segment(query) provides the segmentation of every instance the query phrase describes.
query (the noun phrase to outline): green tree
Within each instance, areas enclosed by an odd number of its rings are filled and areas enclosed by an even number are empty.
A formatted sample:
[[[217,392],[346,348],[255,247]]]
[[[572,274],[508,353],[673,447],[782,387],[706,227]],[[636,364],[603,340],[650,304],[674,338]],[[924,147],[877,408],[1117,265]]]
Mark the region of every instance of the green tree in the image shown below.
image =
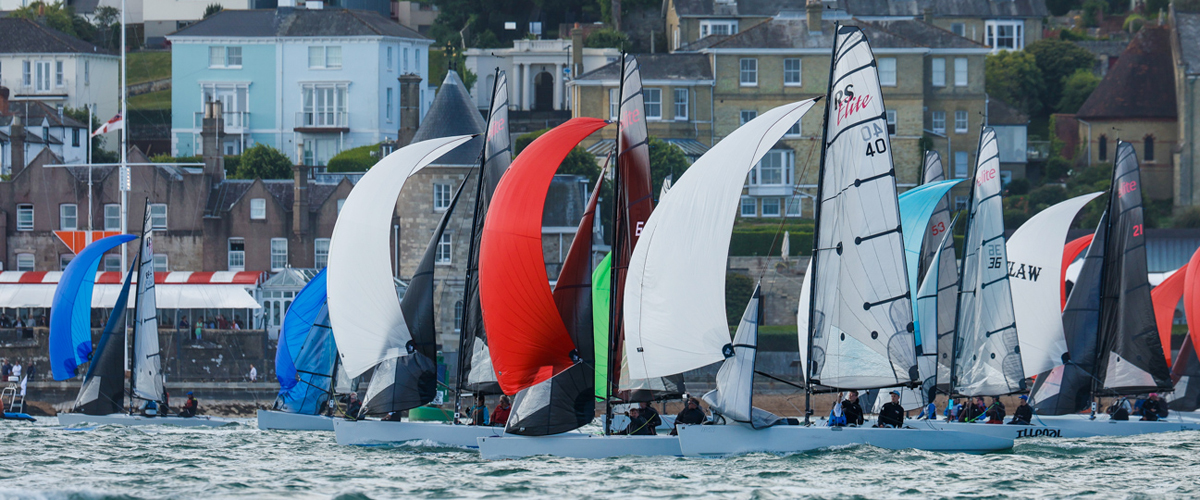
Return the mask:
[[[74,11],[62,2],[48,3],[39,0],[10,12],[10,17],[38,20],[40,16],[44,16],[46,25],[69,35],[79,37],[76,27]]]
[[[589,48],[615,48],[619,50],[626,51],[630,47],[629,37],[624,33],[609,29],[602,29],[592,32],[585,41],[585,46]]]
[[[358,147],[342,151],[329,160],[327,167],[327,171],[332,172],[365,172],[378,162],[379,144],[373,144]]]
[[[241,156],[241,160],[235,168],[226,168],[233,171],[228,177],[236,179],[287,179],[292,178],[292,161],[280,151],[263,143],[259,143],[245,150]]]
[[[673,182],[677,181],[690,165],[687,158],[679,147],[654,137],[649,137],[649,157],[651,170],[652,190],[652,196],[657,199],[662,187],[663,181],[667,176],[672,176]]]
[[[600,176],[600,168],[594,156],[581,147],[575,146],[560,165],[557,171],[558,174],[568,174],[583,175],[593,184]],[[514,142],[514,157],[520,154],[531,142],[551,129],[543,129],[518,136]]]
[[[726,298],[726,306],[727,320],[730,325],[736,325],[739,323],[753,292],[754,284],[754,280],[750,277],[744,274],[732,272],[727,272],[725,284]]]
[[[120,18],[120,10],[111,6],[99,6],[93,12],[93,22],[96,30],[97,38],[95,43],[103,47],[110,49],[116,49],[119,42]]]
[[[1013,105],[1028,115],[1038,115],[1042,110],[1042,99],[1045,89],[1045,84],[1034,55],[1028,51],[1013,52],[1009,51],[1002,51],[987,57],[985,66],[986,90],[990,95]]]
[[[1103,0],[1087,0],[1082,7],[1082,13],[1083,21],[1087,27],[1095,27],[1099,25],[1104,15],[1108,12],[1109,4]]]
[[[1076,4],[1076,0],[1046,0],[1046,5],[1051,15],[1056,16],[1062,16],[1067,14]]]
[[[1063,81],[1061,97],[1056,106],[1057,112],[1071,114],[1076,113],[1100,82],[1100,78],[1096,76],[1088,69],[1080,69]]]
[[[1026,47],[1025,51],[1033,55],[1043,80],[1045,87],[1042,95],[1043,109],[1048,112],[1056,107],[1062,97],[1062,89],[1066,79],[1082,69],[1091,69],[1095,64],[1095,58],[1089,51],[1073,43],[1061,40],[1043,39]]]
[[[225,9],[221,4],[213,3],[206,6],[203,16],[203,18],[207,18],[212,15],[220,12]]]

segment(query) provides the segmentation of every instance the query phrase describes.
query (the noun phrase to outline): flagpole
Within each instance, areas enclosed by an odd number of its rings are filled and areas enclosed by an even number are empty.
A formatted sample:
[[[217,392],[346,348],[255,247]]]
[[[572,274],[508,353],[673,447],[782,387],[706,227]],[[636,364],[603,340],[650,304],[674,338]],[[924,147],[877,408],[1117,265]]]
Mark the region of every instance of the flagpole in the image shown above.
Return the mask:
[[[121,103],[120,118],[122,122],[121,133],[119,141],[120,145],[120,160],[119,175],[121,198],[121,213],[120,228],[121,234],[127,234],[128,202],[128,189],[131,182],[129,168],[127,164],[127,151],[128,133],[124,121],[127,115],[127,85],[126,39],[127,35],[126,24],[126,0],[121,0],[121,36],[120,40],[121,62]],[[125,270],[128,266],[126,245],[121,245],[121,268]]]
[[[93,104],[88,104],[88,126],[89,137],[87,137],[86,152],[86,162],[89,164],[88,169],[88,222],[87,226],[88,232],[85,240],[89,246],[92,242],[93,218],[93,181],[92,168],[90,165],[92,161],[91,154],[91,144],[92,140],[90,128],[93,122]]]

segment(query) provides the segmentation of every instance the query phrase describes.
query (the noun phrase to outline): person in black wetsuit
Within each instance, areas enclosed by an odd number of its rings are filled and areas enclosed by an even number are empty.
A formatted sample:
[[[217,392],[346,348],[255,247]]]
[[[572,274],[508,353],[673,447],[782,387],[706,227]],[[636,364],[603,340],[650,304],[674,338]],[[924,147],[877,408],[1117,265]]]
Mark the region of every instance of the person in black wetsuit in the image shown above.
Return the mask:
[[[681,424],[688,425],[698,425],[702,424],[707,420],[707,416],[701,407],[698,399],[690,396],[687,400],[685,409],[680,412],[676,417],[675,422],[676,427]],[[671,435],[677,435],[677,429],[671,429]]]
[[[358,400],[356,393],[350,393],[345,412],[347,419],[356,420],[363,404]]]
[[[1009,423],[1012,425],[1031,425],[1032,417],[1032,409],[1028,402],[1028,396],[1024,395],[1019,396],[1021,403],[1016,409],[1012,418]]]
[[[645,419],[646,419],[650,427],[655,428],[662,425],[662,420],[658,413],[649,402],[641,402],[639,405],[639,414]],[[656,436],[656,431],[654,433]]]
[[[1142,416],[1141,421],[1155,421],[1159,420],[1159,415],[1161,403],[1156,393],[1151,393],[1146,401],[1143,403],[1141,411]]]
[[[196,416],[198,413],[198,402],[194,397],[192,391],[187,393],[188,398],[179,413],[179,417],[190,418]]]
[[[902,428],[905,416],[904,408],[900,405],[900,393],[897,391],[890,391],[891,401],[884,404],[879,413],[878,423],[875,427],[898,428]]]
[[[630,421],[626,428],[615,434],[622,435],[655,435],[654,429],[645,418],[640,415],[639,408],[631,408],[628,412],[628,416]]]
[[[841,409],[846,421],[846,426],[860,426],[864,425],[863,410],[858,400],[858,395],[857,391],[849,391],[847,395],[847,399],[841,402]]]

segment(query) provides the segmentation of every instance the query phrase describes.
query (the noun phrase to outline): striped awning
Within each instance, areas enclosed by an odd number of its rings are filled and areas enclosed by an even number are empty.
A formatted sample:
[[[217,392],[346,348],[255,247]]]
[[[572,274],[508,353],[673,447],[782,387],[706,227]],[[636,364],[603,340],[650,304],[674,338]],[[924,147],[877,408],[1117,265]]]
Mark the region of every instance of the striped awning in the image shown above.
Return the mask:
[[[176,271],[178,272],[155,272],[155,284],[187,284],[210,285],[246,285],[253,286],[259,284],[264,273],[251,271],[203,272],[198,272]],[[62,274],[62,271],[2,271],[0,275],[0,285],[7,284],[57,284]],[[118,272],[98,272],[94,283],[99,284],[123,284],[124,273]],[[137,283],[137,274],[133,281]]]
[[[158,309],[257,309],[261,307],[247,290],[259,284],[262,274],[258,272],[155,272],[155,292]],[[63,272],[57,271],[9,272],[0,272],[0,308],[47,308],[52,306],[54,293]],[[92,299],[92,308],[113,308],[120,293],[124,273],[117,272],[98,273]],[[134,301],[129,301],[128,307],[134,307]]]

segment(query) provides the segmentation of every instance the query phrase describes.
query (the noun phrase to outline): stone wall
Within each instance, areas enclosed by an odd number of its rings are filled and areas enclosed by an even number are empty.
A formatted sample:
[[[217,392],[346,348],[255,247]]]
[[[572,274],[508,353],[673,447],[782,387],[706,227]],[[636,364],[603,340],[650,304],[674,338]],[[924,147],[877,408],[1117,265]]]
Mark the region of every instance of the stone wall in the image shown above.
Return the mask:
[[[729,272],[745,274],[755,280],[761,280],[765,325],[795,325],[800,290],[809,259],[808,257],[794,257],[785,262],[779,257],[745,257],[731,256],[729,260]]]

